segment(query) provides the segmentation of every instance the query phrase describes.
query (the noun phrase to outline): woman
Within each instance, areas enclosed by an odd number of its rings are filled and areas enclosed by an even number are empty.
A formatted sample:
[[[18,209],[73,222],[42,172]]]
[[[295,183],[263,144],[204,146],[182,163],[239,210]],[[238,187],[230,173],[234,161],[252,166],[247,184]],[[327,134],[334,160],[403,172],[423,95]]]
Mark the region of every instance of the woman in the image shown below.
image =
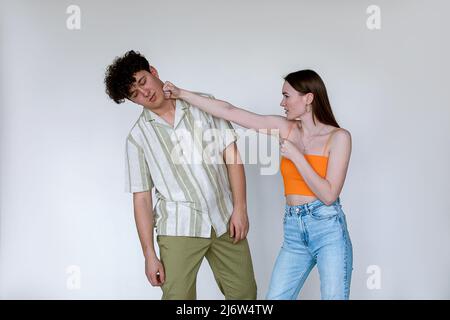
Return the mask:
[[[311,70],[302,70],[286,75],[282,90],[283,98],[280,105],[285,109],[286,117],[259,115],[236,107],[227,102],[209,98],[178,88],[168,81],[163,88],[166,98],[180,98],[214,116],[234,122],[244,127],[259,130],[264,129],[279,130],[282,156],[280,170],[283,177],[286,200],[284,220],[284,241],[276,261],[272,274],[267,299],[297,299],[299,292],[312,268],[317,264],[320,277],[322,299],[348,299],[349,295],[352,269],[352,247],[339,197],[346,176],[351,152],[351,135],[347,130],[340,128],[334,117],[323,81],[317,73]]]

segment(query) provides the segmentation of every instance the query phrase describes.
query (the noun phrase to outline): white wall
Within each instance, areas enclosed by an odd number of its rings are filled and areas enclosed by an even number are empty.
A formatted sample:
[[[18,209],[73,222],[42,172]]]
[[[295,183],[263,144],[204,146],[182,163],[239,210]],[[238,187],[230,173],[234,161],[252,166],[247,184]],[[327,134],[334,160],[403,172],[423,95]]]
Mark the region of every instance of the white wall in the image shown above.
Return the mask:
[[[183,1],[1,1],[0,44],[1,85],[0,90],[0,174],[0,298],[61,299],[159,299],[162,292],[146,283],[143,259],[133,218],[131,195],[123,192],[124,139],[141,110],[130,102],[116,107],[105,95],[103,83],[104,68],[117,56],[130,49],[140,50],[158,69],[162,78],[190,89],[207,92],[262,114],[281,114],[280,106],[282,77],[293,70],[314,68],[325,80],[337,120],[353,135],[353,154],[342,198],[354,247],[354,268],[351,299],[450,299],[449,215],[450,205],[448,200],[450,116],[448,81],[450,48],[444,31],[450,29],[448,1],[395,1],[217,1],[205,0]],[[261,177],[258,165],[246,165],[251,230],[249,235],[260,298],[265,296],[272,267],[282,240],[283,189],[280,175]],[[198,277],[198,298],[203,299],[222,299],[206,261]],[[81,7],[81,30],[68,30],[66,9],[71,3]],[[314,270],[299,297],[313,299],[320,297],[318,275]],[[369,30],[366,25],[368,5],[381,7],[381,30]],[[381,271],[381,289],[371,291],[366,284],[369,265],[378,265]],[[77,265],[81,271],[81,287],[77,290],[67,289],[69,265]]]

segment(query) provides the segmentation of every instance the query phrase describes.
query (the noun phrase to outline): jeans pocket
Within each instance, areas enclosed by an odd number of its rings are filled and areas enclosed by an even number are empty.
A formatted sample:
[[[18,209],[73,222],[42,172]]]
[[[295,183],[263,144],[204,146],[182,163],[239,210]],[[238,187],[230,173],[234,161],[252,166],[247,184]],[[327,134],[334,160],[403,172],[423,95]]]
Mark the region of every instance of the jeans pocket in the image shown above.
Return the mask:
[[[329,206],[323,205],[311,211],[311,216],[316,219],[321,220],[330,219],[337,216],[338,215],[340,211],[335,205],[331,205]]]

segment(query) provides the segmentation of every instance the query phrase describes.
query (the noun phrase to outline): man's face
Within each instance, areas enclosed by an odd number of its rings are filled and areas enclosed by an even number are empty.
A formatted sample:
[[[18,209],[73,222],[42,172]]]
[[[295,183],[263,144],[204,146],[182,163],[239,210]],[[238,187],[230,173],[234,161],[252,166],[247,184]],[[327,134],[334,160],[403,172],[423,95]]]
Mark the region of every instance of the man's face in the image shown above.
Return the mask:
[[[134,74],[135,81],[130,88],[129,97],[130,100],[135,103],[141,105],[145,108],[153,110],[158,109],[164,101],[164,94],[162,89],[163,83],[159,78],[158,74],[155,68],[150,67],[150,72],[143,70],[139,71]]]

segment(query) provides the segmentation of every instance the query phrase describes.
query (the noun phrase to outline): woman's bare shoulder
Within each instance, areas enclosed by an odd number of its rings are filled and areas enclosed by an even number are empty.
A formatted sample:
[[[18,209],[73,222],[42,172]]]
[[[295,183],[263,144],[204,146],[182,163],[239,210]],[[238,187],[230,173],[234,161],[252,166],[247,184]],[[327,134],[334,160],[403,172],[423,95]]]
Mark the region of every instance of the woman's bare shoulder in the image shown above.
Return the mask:
[[[330,138],[330,149],[337,147],[335,146],[346,147],[351,147],[351,140],[352,140],[350,132],[347,129],[334,127],[333,131],[329,134],[333,134]]]
[[[333,134],[333,138],[334,137],[338,139],[351,139],[351,135],[350,133],[347,129],[343,128],[335,128],[335,130]]]

